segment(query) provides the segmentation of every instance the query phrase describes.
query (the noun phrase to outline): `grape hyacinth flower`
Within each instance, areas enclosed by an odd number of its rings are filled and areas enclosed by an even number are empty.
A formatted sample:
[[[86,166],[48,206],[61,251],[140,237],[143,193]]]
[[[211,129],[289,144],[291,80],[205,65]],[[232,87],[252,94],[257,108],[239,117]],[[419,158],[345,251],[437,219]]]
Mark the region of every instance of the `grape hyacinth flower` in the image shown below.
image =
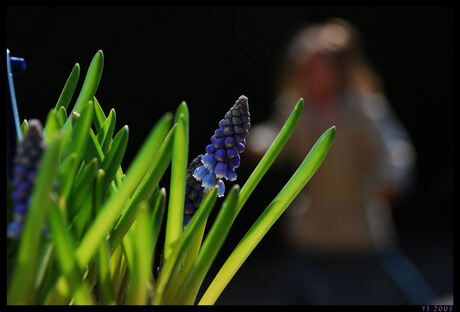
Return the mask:
[[[217,185],[219,198],[223,196],[225,192],[225,186],[223,179],[231,181],[235,181],[237,177],[235,170],[240,166],[240,155],[245,149],[247,135],[250,128],[250,116],[247,96],[241,95],[229,111],[225,114],[224,118],[219,123],[219,128],[215,130],[214,134],[211,138],[211,143],[206,146],[206,154],[197,156],[189,165],[187,176],[186,194],[184,212],[184,226],[187,225],[194,213],[201,203],[204,194]]]
[[[12,195],[12,200],[14,207],[14,219],[8,226],[7,233],[8,237],[19,237],[22,231],[23,221],[27,214],[30,197],[37,171],[45,146],[45,142],[43,138],[43,128],[39,120],[35,119],[31,119],[29,122],[29,128],[27,133],[19,144],[16,155],[14,159],[14,173],[12,181],[13,192]]]

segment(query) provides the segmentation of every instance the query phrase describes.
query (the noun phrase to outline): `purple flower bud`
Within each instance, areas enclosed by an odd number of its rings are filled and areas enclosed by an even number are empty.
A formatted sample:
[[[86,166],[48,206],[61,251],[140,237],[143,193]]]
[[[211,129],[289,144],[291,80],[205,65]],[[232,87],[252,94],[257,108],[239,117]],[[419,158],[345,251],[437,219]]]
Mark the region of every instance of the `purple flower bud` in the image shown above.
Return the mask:
[[[226,164],[223,162],[218,162],[214,170],[215,175],[217,179],[220,179],[224,177],[226,173]]]
[[[192,217],[192,215],[190,215],[186,214],[185,216],[184,214],[183,221],[183,226],[185,227],[190,221]]]
[[[236,102],[219,122],[219,128],[215,130],[214,134],[211,138],[211,144],[206,145],[206,153],[202,158],[198,157],[192,161],[188,168],[186,193],[184,207],[184,226],[186,226],[200,204],[205,193],[217,185],[219,198],[225,194],[225,185],[222,179],[224,178],[230,181],[236,181],[237,175],[234,168],[240,167],[240,158],[239,154],[245,150],[246,138],[250,124],[250,118],[248,100],[246,96],[240,96]],[[200,161],[203,165],[199,164]]]
[[[233,137],[229,136],[230,137],[226,137],[225,142],[225,146],[226,148],[230,148],[234,147],[236,142],[235,141]]]
[[[219,180],[218,185],[218,197],[222,197],[224,195],[225,191],[225,185],[222,180]]]
[[[202,185],[206,190],[210,190],[211,189],[215,186],[216,182],[216,178],[214,174],[210,173],[205,176],[202,181]]]
[[[193,175],[193,176],[196,180],[201,181],[206,174],[208,173],[208,169],[205,166],[201,166],[194,170]]]
[[[238,154],[238,150],[234,147],[227,149],[227,157],[230,159],[235,158]]]
[[[228,163],[230,167],[234,168],[238,168],[240,165],[240,158],[238,154],[237,153],[237,157],[236,157],[229,159]]]
[[[242,143],[238,143],[236,147],[236,148],[238,152],[239,153],[245,152],[244,151],[245,149],[245,145]]]
[[[213,169],[216,163],[216,160],[214,155],[212,154],[208,154],[208,153],[203,156],[202,161],[205,167],[209,169]]]
[[[226,126],[223,130],[223,131],[226,136],[230,136],[233,135],[234,131],[233,133],[233,130],[231,126]]]
[[[237,175],[234,169],[232,168],[227,168],[227,169],[226,173],[225,178],[230,181],[235,181],[237,179]]]
[[[194,208],[192,204],[191,203],[187,203],[185,204],[184,213],[187,215],[192,215],[194,211]]]
[[[18,146],[14,161],[15,165],[14,170],[14,177],[12,183],[13,189],[12,198],[11,198],[14,204],[14,213],[15,219],[8,227],[8,235],[12,237],[19,237],[22,230],[23,219],[27,217],[30,197],[34,182],[38,169],[41,156],[45,147],[45,142],[43,139],[43,129],[39,120],[35,119],[31,119],[29,122],[29,130]]]
[[[198,196],[198,193],[195,191],[194,190],[190,191],[187,195],[187,198],[191,201],[195,200]]]
[[[215,137],[218,138],[223,138],[225,136],[225,132],[224,129],[220,128],[219,128],[215,130]]]
[[[23,226],[23,222],[22,221],[14,220],[8,225],[7,232],[7,236],[13,238],[18,238],[20,235],[22,231]]]
[[[224,149],[218,149],[215,153],[215,159],[220,162],[225,162],[227,157],[226,152]]]
[[[215,149],[214,144],[210,144],[206,146],[206,153],[214,153],[215,151]]]
[[[217,149],[223,148],[224,146],[224,140],[223,138],[219,138],[217,139],[216,139],[214,143],[214,147]]]
[[[15,206],[15,210],[14,211],[15,215],[18,215],[22,217],[25,217],[27,213],[28,209],[28,204],[24,203],[20,203]]]
[[[242,135],[236,134],[238,135],[235,135],[233,136],[236,142],[238,143],[242,143],[244,139],[244,136]]]
[[[243,127],[239,125],[235,125],[233,128],[235,133],[238,134],[242,134],[244,131],[245,130],[244,127]]]
[[[202,200],[199,198],[195,198],[197,199],[193,200],[192,204],[195,209],[199,208],[200,205]]]

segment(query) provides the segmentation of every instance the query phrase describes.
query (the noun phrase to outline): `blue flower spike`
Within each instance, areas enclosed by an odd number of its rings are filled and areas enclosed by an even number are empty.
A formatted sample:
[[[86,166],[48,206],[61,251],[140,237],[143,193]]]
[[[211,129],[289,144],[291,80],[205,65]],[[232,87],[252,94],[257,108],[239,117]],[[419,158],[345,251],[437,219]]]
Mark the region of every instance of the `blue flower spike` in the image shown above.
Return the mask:
[[[16,155],[14,159],[14,173],[12,181],[13,192],[12,195],[12,200],[14,207],[14,219],[8,226],[7,233],[8,237],[15,238],[19,237],[22,231],[23,223],[28,211],[29,201],[35,178],[38,168],[45,146],[45,142],[43,138],[43,128],[39,120],[35,119],[28,120],[29,125],[29,129],[26,135],[20,143],[18,147]]]
[[[246,96],[242,95],[219,122],[219,128],[215,130],[205,150],[206,155],[200,155],[191,162],[188,169],[184,214],[184,227],[187,225],[194,213],[201,203],[204,194],[217,185],[219,198],[225,195],[225,185],[223,179],[230,181],[234,181],[238,178],[235,169],[240,166],[240,154],[245,151],[246,137],[251,126],[248,99]]]

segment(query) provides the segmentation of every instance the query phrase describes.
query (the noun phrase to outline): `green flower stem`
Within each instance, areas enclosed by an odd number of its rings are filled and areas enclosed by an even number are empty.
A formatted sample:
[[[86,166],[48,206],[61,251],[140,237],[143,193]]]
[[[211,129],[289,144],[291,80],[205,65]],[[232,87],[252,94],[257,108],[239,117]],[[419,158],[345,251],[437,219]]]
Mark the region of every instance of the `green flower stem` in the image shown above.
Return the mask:
[[[259,217],[231,254],[214,279],[199,302],[200,305],[205,305],[214,304],[216,300],[244,262],[260,241],[293,200],[303,188],[318,168],[326,156],[330,148],[335,132],[335,127],[332,127],[320,137],[297,170],[280,192]]]
[[[182,232],[185,189],[186,174],[188,162],[188,146],[189,140],[188,123],[188,110],[185,101],[179,105],[178,112],[182,112],[177,116],[176,114],[177,128],[174,135],[174,139],[172,157],[169,202],[167,214],[165,238],[164,259],[167,260],[172,251],[172,245],[180,236]]]
[[[50,204],[49,194],[53,187],[53,182],[55,178],[59,161],[59,156],[61,137],[58,135],[50,141],[45,151],[39,167],[35,185],[32,192],[28,213],[19,244],[15,266],[10,286],[7,295],[7,304],[30,304],[34,302],[34,287],[37,269],[38,269],[38,255],[40,250],[43,226]]]

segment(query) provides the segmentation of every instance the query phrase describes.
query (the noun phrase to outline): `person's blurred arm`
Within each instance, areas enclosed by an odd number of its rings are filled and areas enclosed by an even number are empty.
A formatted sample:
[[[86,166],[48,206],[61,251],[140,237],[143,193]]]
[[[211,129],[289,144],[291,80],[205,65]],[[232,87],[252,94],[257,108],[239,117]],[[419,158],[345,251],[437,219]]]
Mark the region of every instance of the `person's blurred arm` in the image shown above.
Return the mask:
[[[413,182],[413,178],[416,159],[416,154],[409,136],[407,132],[394,113],[388,102],[383,95],[376,93],[369,93],[364,97],[363,106],[366,114],[371,121],[373,126],[381,140],[385,151],[385,156],[383,159],[383,164],[379,173],[383,182],[382,186],[378,191],[379,194],[392,202],[402,195]]]

